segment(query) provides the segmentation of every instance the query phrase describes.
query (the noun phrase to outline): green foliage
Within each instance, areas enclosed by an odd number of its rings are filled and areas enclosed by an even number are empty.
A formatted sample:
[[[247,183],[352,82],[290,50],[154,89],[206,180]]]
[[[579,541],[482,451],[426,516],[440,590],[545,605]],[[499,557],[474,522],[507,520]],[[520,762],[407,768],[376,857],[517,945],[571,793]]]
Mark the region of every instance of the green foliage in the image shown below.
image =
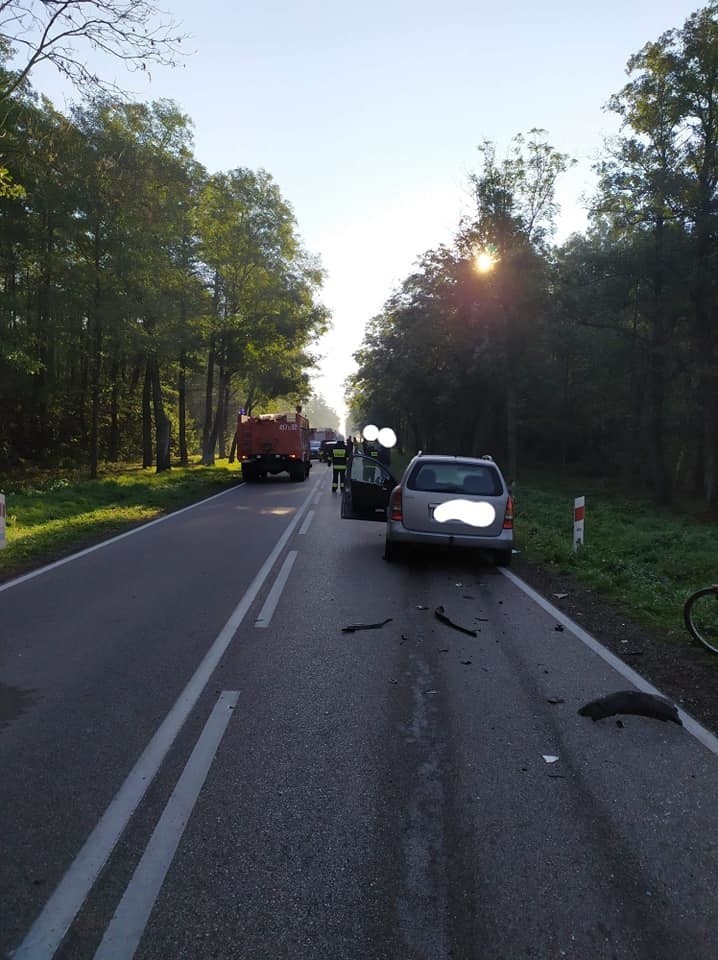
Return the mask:
[[[237,406],[270,401],[274,396],[305,396],[314,359],[310,347],[327,326],[326,311],[315,301],[323,272],[299,244],[291,211],[267,173],[242,170],[210,178],[192,156],[191,122],[169,100],[147,105],[100,98],[76,107],[68,119],[47,103],[17,94],[6,108],[4,150],[9,177],[25,187],[21,199],[0,189],[0,470],[28,462],[88,464],[95,473],[100,462],[142,456],[159,470],[168,467],[167,438],[172,452],[183,455],[201,449],[201,431],[230,416],[226,398],[241,393]],[[205,405],[192,390],[200,378],[211,381]]]
[[[686,596],[699,587],[714,582],[718,561],[715,524],[657,509],[652,503],[639,497],[628,497],[614,485],[587,482],[585,477],[559,480],[544,472],[515,489],[515,517],[517,545],[527,559],[552,566],[623,606],[626,612],[647,624],[679,637],[683,635],[682,606]],[[585,546],[573,552],[573,495],[586,495]]]
[[[304,405],[304,413],[307,417],[311,426],[318,428],[328,427],[337,430],[339,427],[339,416],[336,410],[329,406],[324,397],[320,394],[312,394]]]
[[[480,146],[481,169],[470,177],[476,212],[462,224],[451,247],[428,251],[379,315],[369,322],[347,399],[354,421],[381,420],[396,426],[401,446],[448,452],[493,452],[511,479],[521,478],[529,467],[543,462],[555,469],[579,469],[588,476],[620,476],[624,484],[650,490],[658,505],[694,495],[711,511],[718,501],[718,196],[718,89],[715,80],[718,57],[718,4],[713,3],[689,17],[682,29],[672,29],[629,59],[627,85],[608,102],[625,125],[597,165],[599,180],[588,235],[571,237],[560,249],[550,247],[557,180],[571,162],[547,143],[540,129],[516,138],[502,160],[490,140]],[[494,269],[477,275],[473,258],[490,251]]]

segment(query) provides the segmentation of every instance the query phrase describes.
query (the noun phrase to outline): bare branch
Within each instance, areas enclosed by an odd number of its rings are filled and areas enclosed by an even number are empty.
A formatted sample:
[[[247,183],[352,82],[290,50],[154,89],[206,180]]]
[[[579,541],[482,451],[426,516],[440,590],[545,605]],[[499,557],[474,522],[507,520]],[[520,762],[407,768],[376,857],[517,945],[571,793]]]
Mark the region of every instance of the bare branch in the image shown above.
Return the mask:
[[[149,64],[175,66],[182,54],[181,45],[188,35],[179,33],[177,24],[151,0],[4,0],[0,5],[0,43],[8,55],[13,55],[15,68],[0,75],[0,102],[8,99],[25,81],[33,69],[41,62],[50,62],[83,93],[119,92],[116,85],[99,77],[88,64],[88,57],[93,52],[119,60],[130,70],[147,70]]]

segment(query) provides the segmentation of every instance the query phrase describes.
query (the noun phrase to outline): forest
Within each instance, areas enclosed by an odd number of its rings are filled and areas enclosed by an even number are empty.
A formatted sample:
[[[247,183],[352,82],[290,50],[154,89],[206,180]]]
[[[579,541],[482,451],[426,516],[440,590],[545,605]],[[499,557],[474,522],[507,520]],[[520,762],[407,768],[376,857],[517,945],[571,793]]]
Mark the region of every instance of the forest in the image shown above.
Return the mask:
[[[714,510],[718,494],[718,4],[710,4],[641,49],[627,63],[627,83],[607,101],[621,122],[621,135],[605,144],[587,230],[557,246],[555,186],[572,163],[539,128],[517,136],[503,156],[489,139],[480,145],[478,170],[470,178],[474,213],[458,225],[453,243],[423,253],[412,272],[369,322],[347,393],[350,425],[392,425],[401,447],[493,454],[512,480],[529,465],[616,477],[627,484],[649,485],[657,502],[668,503],[679,494]],[[227,455],[237,407],[265,411],[277,403],[309,399],[319,342],[331,320],[320,300],[323,269],[303,245],[291,206],[269,172],[238,167],[211,174],[194,158],[191,120],[171,101],[135,104],[83,76],[73,77],[88,92],[67,114],[31,88],[32,55],[25,69],[11,69],[12,18],[0,12],[0,471],[22,464],[78,464],[94,476],[103,462],[137,460],[160,471],[195,454],[206,464]],[[95,0],[117,16],[117,25],[148,5],[123,0]],[[171,55],[172,38],[145,37],[138,58]],[[72,78],[73,62],[55,47],[56,68]]]
[[[228,453],[237,407],[268,409],[278,397],[293,402],[310,397],[309,376],[317,361],[315,346],[330,321],[318,299],[323,277],[320,263],[303,248],[293,211],[268,172],[241,168],[210,174],[193,156],[192,123],[173,102],[132,103],[82,71],[73,77],[78,61],[62,41],[40,52],[39,40],[27,56],[27,69],[10,71],[11,38],[0,33],[0,105],[2,109],[0,188],[0,470],[26,463],[85,466],[93,477],[103,461],[138,460],[161,471],[200,452],[205,465]],[[46,38],[53,28],[62,38],[73,25],[85,40],[115,44],[117,56],[162,59],[172,54],[172,37],[142,36],[142,15],[154,12],[150,4],[97,0],[106,21],[83,20],[82,5],[70,3],[47,10]],[[67,116],[31,89],[30,68],[39,54],[54,55],[57,69],[91,91]],[[24,7],[2,4],[0,28],[14,28],[22,38]]]
[[[710,4],[636,53],[627,64],[627,82],[607,103],[621,121],[621,134],[608,143],[596,167],[597,183],[586,235],[575,234],[560,246],[553,243],[556,183],[573,161],[553,148],[542,129],[518,135],[503,158],[490,141],[481,144],[479,169],[471,177],[474,213],[458,226],[453,243],[428,251],[368,326],[348,396],[353,421],[392,424],[405,448],[450,453],[492,453],[513,480],[529,465],[579,471],[649,488],[658,504],[686,495],[714,512],[718,493],[718,5]]]

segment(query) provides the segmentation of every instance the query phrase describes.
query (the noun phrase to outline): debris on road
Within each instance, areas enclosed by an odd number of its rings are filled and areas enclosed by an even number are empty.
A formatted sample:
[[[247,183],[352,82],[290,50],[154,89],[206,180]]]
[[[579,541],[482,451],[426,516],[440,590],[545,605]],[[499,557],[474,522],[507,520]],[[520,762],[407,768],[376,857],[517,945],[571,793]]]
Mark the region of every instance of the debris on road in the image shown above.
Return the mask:
[[[560,624],[556,624],[554,628],[555,631],[562,632],[565,630],[564,626]]]
[[[471,665],[473,661],[469,660],[463,660],[459,662],[463,665]]]
[[[590,702],[585,705],[578,710],[578,715],[590,717],[593,722],[619,714],[644,716],[657,719],[663,722],[670,721],[682,726],[682,722],[678,714],[676,706],[664,697],[633,690],[616,692]]]
[[[560,600],[564,599],[568,597],[568,593],[554,593],[553,595],[556,599]]]
[[[477,637],[477,631],[467,628],[455,623],[445,614],[444,607],[440,605],[435,610],[435,616],[443,623],[459,631],[474,637]]]
[[[548,703],[554,705],[562,704],[566,701],[562,698],[554,697],[550,697],[546,699]]]
[[[362,630],[378,629],[391,622],[392,618],[388,618],[381,622],[368,624],[360,624],[350,625],[342,628],[342,632],[349,633]]]
[[[417,604],[416,607],[416,609],[423,610],[427,610],[430,608],[429,607],[425,605]]]
[[[553,755],[543,755],[543,758],[545,762],[550,764],[558,761],[560,757]]]

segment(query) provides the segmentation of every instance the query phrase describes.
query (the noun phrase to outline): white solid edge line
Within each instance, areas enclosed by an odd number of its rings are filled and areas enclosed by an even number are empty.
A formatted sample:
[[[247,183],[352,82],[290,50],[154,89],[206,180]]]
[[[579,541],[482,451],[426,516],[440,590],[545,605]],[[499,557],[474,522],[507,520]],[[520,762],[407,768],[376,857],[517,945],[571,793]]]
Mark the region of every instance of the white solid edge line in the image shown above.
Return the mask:
[[[293,565],[297,556],[297,551],[290,551],[287,556],[260,612],[255,622],[255,627],[260,628],[264,628],[268,627],[290,574]]]
[[[314,511],[310,510],[307,515],[303,524],[298,533],[298,535],[305,535],[312,521],[314,515]]]
[[[95,960],[131,960],[138,947],[151,913],[209,770],[239,697],[239,691],[223,691],[215,705],[181,775],[95,954]]]
[[[570,630],[576,637],[638,689],[644,692],[665,697],[662,692],[605,647],[570,618],[543,597],[511,571],[502,568],[500,572],[559,622]],[[685,729],[709,750],[718,757],[718,738],[690,715],[681,709],[677,708]]]
[[[16,960],[48,960],[53,956],[112,852],[119,838],[151,783],[176,737],[230,643],[235,633],[308,506],[315,490],[311,490],[307,496],[204,658],[91,833],[20,945],[11,955]]]
[[[85,549],[61,559],[0,585],[0,592],[2,592],[94,552],[128,537],[139,533],[157,524],[164,522],[211,501],[232,492],[236,492],[243,483],[227,489],[182,508],[154,519]]]

